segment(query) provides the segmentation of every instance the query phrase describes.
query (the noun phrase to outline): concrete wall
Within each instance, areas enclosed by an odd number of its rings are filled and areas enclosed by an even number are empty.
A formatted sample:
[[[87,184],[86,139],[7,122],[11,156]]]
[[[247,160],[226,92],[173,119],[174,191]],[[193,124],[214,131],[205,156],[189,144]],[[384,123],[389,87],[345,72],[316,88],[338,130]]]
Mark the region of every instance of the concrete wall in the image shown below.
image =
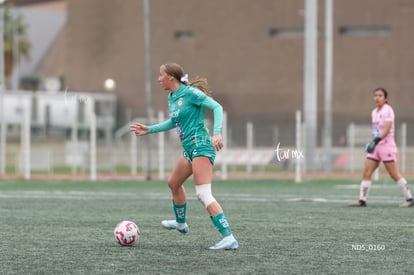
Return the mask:
[[[294,139],[294,112],[303,107],[303,35],[300,31],[303,27],[304,0],[174,0],[151,0],[152,99],[154,111],[166,110],[166,92],[159,87],[157,79],[160,64],[168,62],[176,62],[182,65],[191,78],[197,76],[207,77],[216,99],[221,102],[227,112],[234,142],[240,144],[245,142],[245,122],[254,121],[257,134],[256,144],[272,145],[277,141],[291,143]],[[397,115],[397,124],[407,121],[409,133],[413,135],[414,118],[411,114],[412,91],[414,87],[414,54],[412,47],[414,40],[414,0],[335,0],[334,5],[334,77],[333,81],[334,143],[339,143],[340,137],[346,133],[346,127],[350,122],[370,124],[370,112],[373,107],[372,92],[375,87],[382,86],[388,89],[391,103]],[[116,79],[121,124],[125,118],[124,111],[130,108],[133,116],[145,116],[144,55],[142,0],[70,0],[68,4],[66,39],[67,46],[65,68],[66,84],[72,90],[102,91],[104,80],[109,77]],[[320,133],[323,123],[323,95],[324,1],[319,1],[318,112],[318,129]],[[176,33],[191,32],[193,37],[178,39]]]

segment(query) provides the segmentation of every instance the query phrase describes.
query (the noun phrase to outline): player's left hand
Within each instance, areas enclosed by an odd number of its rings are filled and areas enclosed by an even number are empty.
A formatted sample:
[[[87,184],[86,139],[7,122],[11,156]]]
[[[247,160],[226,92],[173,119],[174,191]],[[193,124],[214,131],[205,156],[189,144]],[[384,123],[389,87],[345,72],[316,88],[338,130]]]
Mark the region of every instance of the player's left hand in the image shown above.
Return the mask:
[[[212,141],[212,145],[215,151],[217,151],[217,152],[222,149],[224,145],[222,140],[222,136],[219,134],[215,134],[214,136],[213,134]]]

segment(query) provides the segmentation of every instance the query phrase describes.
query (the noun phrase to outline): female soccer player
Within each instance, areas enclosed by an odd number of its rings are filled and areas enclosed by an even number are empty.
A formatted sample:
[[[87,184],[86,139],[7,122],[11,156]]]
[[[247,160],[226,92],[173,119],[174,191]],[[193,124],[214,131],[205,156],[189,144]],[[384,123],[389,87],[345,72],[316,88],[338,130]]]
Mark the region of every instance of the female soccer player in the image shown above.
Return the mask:
[[[190,232],[186,220],[186,205],[187,197],[183,184],[192,174],[195,184],[196,196],[206,209],[210,216],[213,224],[221,234],[223,239],[215,245],[209,248],[214,250],[221,249],[231,250],[238,248],[238,243],[231,232],[229,224],[221,206],[212,195],[211,186],[213,174],[213,165],[216,152],[223,148],[223,143],[221,134],[223,109],[221,105],[211,98],[206,79],[197,79],[193,81],[188,81],[188,75],[184,75],[182,67],[175,63],[168,63],[161,66],[158,79],[162,87],[168,91],[169,119],[161,123],[149,126],[138,123],[131,126],[131,130],[138,136],[170,130],[175,126],[183,148],[183,154],[179,158],[168,180],[168,185],[171,189],[173,200],[173,211],[175,215],[175,220],[165,220],[161,222],[162,226],[167,229],[176,229],[183,234]],[[204,108],[213,110],[214,120],[213,136],[211,137],[208,130],[204,124]]]
[[[394,112],[392,108],[388,103],[388,92],[383,88],[378,88],[374,90],[374,99],[376,107],[371,114],[374,140],[366,146],[367,155],[363,172],[363,178],[360,187],[360,197],[359,201],[354,202],[349,206],[361,207],[365,207],[369,190],[371,187],[371,176],[381,161],[382,161],[389,175],[397,184],[401,190],[406,200],[400,207],[410,207],[414,205],[413,198],[409,189],[406,179],[401,176],[396,163],[397,159],[397,148],[394,137]]]

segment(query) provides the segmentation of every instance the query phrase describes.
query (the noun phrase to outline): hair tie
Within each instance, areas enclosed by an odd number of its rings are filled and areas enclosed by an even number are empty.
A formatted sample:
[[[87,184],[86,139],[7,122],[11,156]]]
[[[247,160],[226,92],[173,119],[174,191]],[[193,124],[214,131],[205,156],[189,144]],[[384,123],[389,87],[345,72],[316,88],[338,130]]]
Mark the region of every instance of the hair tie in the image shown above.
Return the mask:
[[[186,74],[180,78],[180,81],[184,83],[187,82],[189,82],[188,75],[189,74]]]

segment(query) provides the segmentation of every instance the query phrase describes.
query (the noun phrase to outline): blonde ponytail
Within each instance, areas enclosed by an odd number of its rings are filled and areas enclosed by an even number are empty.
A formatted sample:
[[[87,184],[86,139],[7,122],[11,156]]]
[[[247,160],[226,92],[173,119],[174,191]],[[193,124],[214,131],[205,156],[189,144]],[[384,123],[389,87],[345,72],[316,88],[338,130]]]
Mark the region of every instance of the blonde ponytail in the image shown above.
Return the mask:
[[[188,85],[193,86],[197,88],[206,94],[207,96],[212,97],[212,91],[209,89],[207,79],[205,78],[197,78],[193,81],[190,81],[188,84]]]
[[[194,86],[203,92],[208,96],[211,97],[212,93],[208,86],[208,83],[206,78],[199,78],[197,77],[194,81],[188,80],[188,76],[184,74],[184,72],[182,68],[179,64],[175,63],[167,63],[163,65],[165,68],[166,73],[174,77],[177,81],[186,85]]]

